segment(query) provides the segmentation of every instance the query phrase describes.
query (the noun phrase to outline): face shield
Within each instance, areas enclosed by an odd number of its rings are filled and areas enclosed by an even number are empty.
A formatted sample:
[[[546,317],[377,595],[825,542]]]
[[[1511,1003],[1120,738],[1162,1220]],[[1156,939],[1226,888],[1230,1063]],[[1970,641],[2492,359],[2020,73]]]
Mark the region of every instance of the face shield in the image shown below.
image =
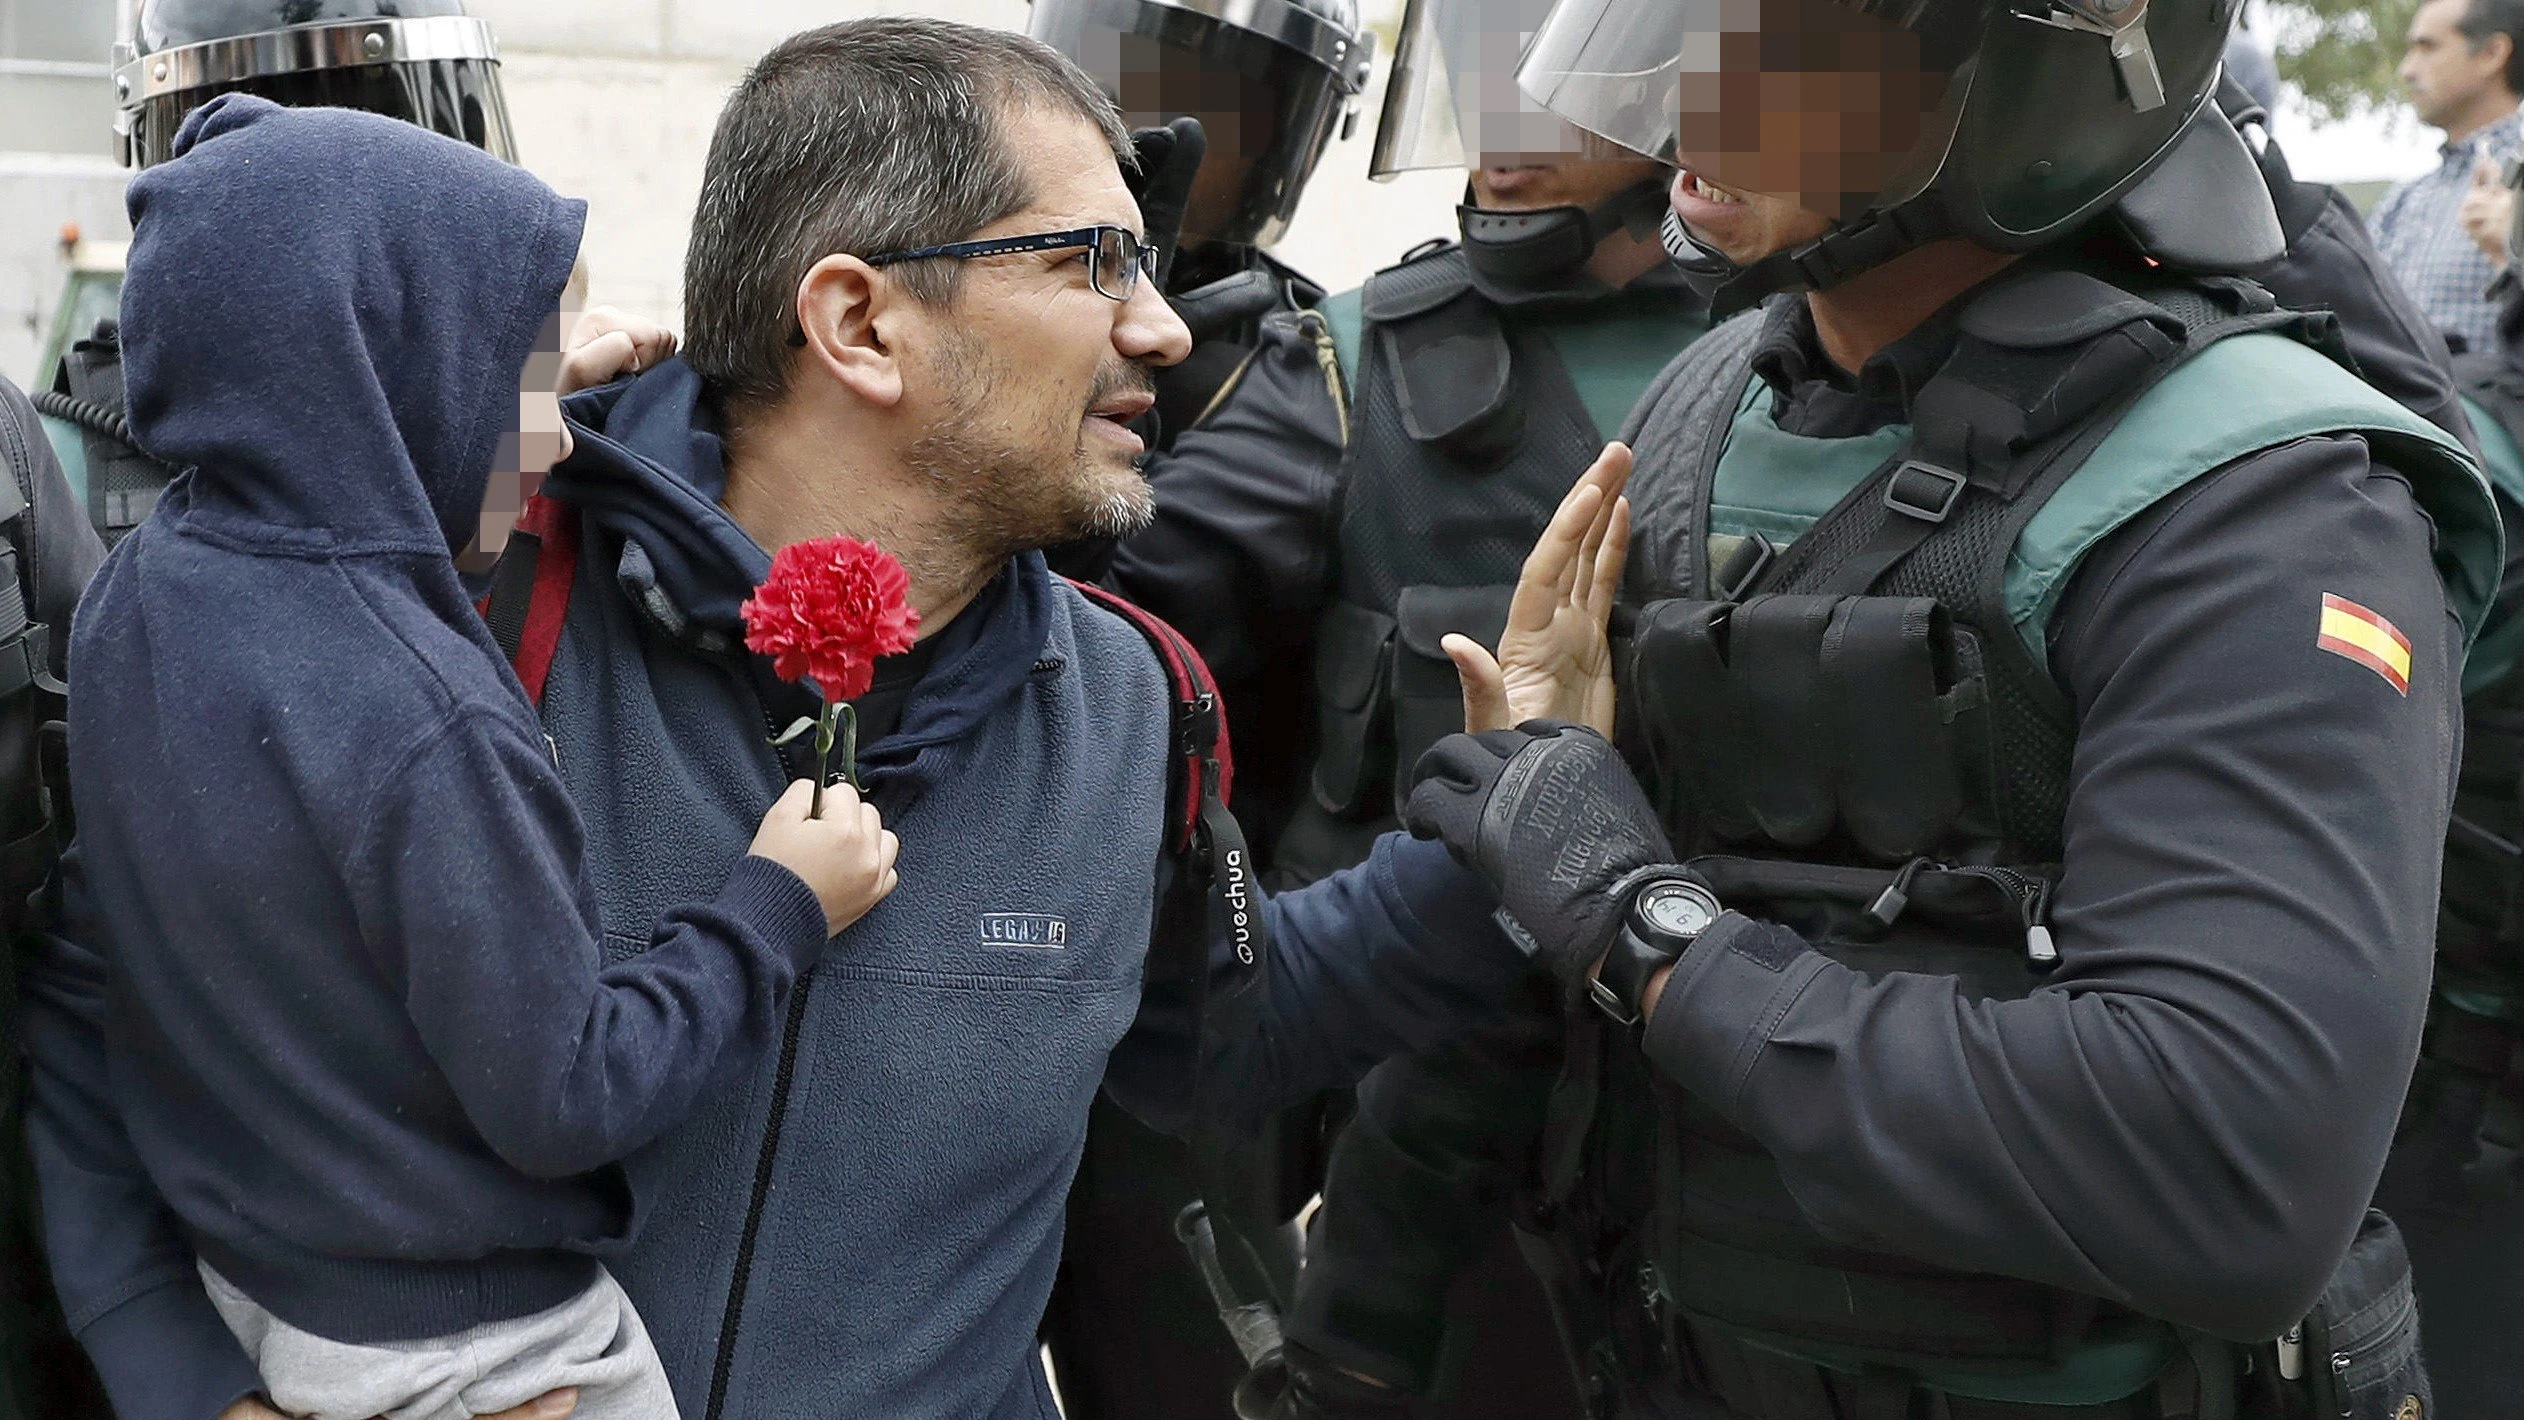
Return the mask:
[[[1520,88],[1530,97],[1607,143],[1642,151],[1734,189],[1794,199],[1798,205],[1837,220],[1918,195],[1936,178],[1950,149],[1972,82],[1970,58],[1979,30],[1977,5],[1858,4],[1832,0],[1565,0],[1542,28],[1519,69]]]
[[[1130,127],[1153,127],[1184,115],[1199,119],[1209,146],[1187,207],[1182,237],[1186,244],[1268,245],[1285,230],[1311,173],[1363,87],[1372,59],[1373,37],[1346,21],[1349,7],[1316,0],[1034,0],[1028,32],[1080,65],[1115,103]]]
[[[1595,157],[1635,160],[1638,153],[1591,150],[1585,133],[1525,95],[1515,79],[1520,54],[1550,9],[1550,0],[1408,0],[1370,164],[1370,176],[1382,180],[1402,171],[1558,161]]]
[[[1528,49],[1518,77],[1527,94],[1606,141],[1657,155],[1728,187],[1792,200],[1838,222],[1910,201],[1933,188],[1961,195],[1952,216],[1963,233],[2005,247],[2041,238],[2104,203],[2160,156],[2210,92],[2234,8],[2231,1],[2150,7],[2149,0],[1563,0]]]
[[[190,112],[223,93],[243,91],[289,106],[345,107],[384,114],[471,144],[513,163],[517,154],[499,80],[496,48],[488,23],[454,14],[412,19],[375,19],[299,26],[187,43],[130,57],[117,70],[119,145],[129,166],[145,168],[170,159],[175,135]],[[150,43],[149,12],[143,10],[139,43]]]

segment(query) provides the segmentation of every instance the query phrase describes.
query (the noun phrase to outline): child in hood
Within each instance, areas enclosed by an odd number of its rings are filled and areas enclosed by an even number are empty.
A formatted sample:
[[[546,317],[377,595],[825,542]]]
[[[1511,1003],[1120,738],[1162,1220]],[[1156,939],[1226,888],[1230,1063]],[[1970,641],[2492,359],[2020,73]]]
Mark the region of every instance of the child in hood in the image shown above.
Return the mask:
[[[110,1089],[134,1148],[183,1224],[214,1302],[284,1412],[346,1420],[475,1416],[576,1386],[581,1420],[672,1417],[675,1406],[641,1322],[598,1259],[629,1237],[635,1211],[618,1160],[660,1134],[774,1040],[790,986],[836,935],[890,893],[897,845],[872,808],[838,787],[814,820],[801,782],[773,809],[717,894],[645,923],[602,923],[582,860],[582,827],[534,711],[461,586],[453,557],[476,538],[493,469],[534,408],[553,417],[550,377],[520,382],[559,307],[585,210],[482,152],[387,118],[228,96],[195,113],[169,162],[136,179],[124,346],[131,422],[142,445],[185,472],[99,575],[74,623],[71,756],[79,830],[69,891],[108,959]]]

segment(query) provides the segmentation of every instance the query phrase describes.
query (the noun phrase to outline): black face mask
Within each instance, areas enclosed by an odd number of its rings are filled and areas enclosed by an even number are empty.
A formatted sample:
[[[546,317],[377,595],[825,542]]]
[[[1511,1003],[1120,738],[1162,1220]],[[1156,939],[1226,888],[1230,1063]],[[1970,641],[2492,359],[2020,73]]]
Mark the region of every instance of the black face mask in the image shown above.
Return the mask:
[[[1646,181],[1625,189],[1591,210],[1571,205],[1516,212],[1486,210],[1466,204],[1457,208],[1463,247],[1477,290],[1497,304],[1511,306],[1556,297],[1604,295],[1606,288],[1582,271],[1601,240],[1624,228],[1643,236],[1667,208],[1661,181]]]

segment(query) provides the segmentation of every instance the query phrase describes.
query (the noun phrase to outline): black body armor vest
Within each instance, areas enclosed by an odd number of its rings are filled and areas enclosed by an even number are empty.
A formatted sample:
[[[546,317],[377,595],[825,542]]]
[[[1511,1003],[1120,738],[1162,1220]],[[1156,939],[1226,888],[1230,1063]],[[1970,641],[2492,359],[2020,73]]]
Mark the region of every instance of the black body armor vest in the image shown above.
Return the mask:
[[[1196,426],[1231,386],[1258,349],[1260,325],[1269,314],[1313,308],[1325,297],[1322,287],[1256,248],[1230,248],[1223,254],[1234,259],[1222,264],[1202,260],[1208,252],[1184,253],[1175,272],[1180,289],[1168,292],[1168,299],[1193,336],[1193,348],[1184,361],[1155,371],[1160,436],[1154,447],[1163,452],[1183,430]]]
[[[1546,328],[1552,320],[1590,318],[1616,307],[1631,317],[1674,322],[1675,338],[1654,365],[1696,331],[1699,307],[1679,285],[1648,278],[1625,289],[1504,306],[1481,290],[1461,248],[1451,246],[1376,274],[1363,289],[1360,348],[1338,523],[1340,590],[1318,633],[1315,671],[1320,741],[1311,794],[1281,844],[1274,866],[1301,882],[1360,860],[1375,835],[1390,828],[1409,767],[1437,739],[1462,727],[1461,694],[1441,637],[1460,632],[1495,648],[1522,561],[1573,481],[1596,457],[1606,438]]]
[[[41,412],[76,424],[83,435],[86,469],[86,498],[91,522],[110,549],[146,518],[176,472],[135,447],[128,424],[117,322],[101,322],[91,338],[77,342],[62,359],[52,390],[36,397]]]
[[[1915,398],[1911,438],[1790,546],[1710,536],[1711,484],[1742,404],[1759,313],[1723,326],[1685,356],[1640,430],[1631,582],[1640,606],[1623,658],[1622,746],[1657,801],[1676,845],[1729,905],[1795,929],[1836,960],[1857,968],[1952,975],[1975,997],[2022,997],[2056,964],[2045,919],[2060,854],[2075,717],[2064,694],[2012,625],[2003,597],[2007,560],[2019,534],[2139,398],[2187,356],[2230,334],[2273,329],[2321,341],[2326,318],[2288,315],[2247,282],[2210,281],[2135,294],[2077,272],[2025,270],[1989,289],[1964,313],[1955,353]],[[1551,1236],[1543,1259],[1608,1414],[1662,1414],[1660,1395],[1711,1394],[1746,1415],[1818,1420],[1853,1413],[1909,1414],[1910,1383],[1894,1372],[1874,1389],[1790,1358],[1826,1352],[1877,1366],[2042,1371],[2113,1328],[2162,1335],[2161,1325],[2062,1290],[2006,1277],[1962,1274],[1827,1239],[1808,1222],[1762,1148],[1589,1017],[1572,1024],[1568,1070],[1552,1112],[1536,1223]]]
[[[2524,1031],[2512,1015],[2524,1009],[2524,661],[2500,678],[2465,695],[2463,748],[2443,870],[2438,933],[2438,980],[2426,1047],[2427,1062],[2485,1085],[2504,1080],[2517,1071],[2516,1048]],[[2457,390],[2491,415],[2511,439],[2524,438],[2524,374],[2497,351],[2455,357]],[[2466,1088],[2466,1098],[2485,1092]]]

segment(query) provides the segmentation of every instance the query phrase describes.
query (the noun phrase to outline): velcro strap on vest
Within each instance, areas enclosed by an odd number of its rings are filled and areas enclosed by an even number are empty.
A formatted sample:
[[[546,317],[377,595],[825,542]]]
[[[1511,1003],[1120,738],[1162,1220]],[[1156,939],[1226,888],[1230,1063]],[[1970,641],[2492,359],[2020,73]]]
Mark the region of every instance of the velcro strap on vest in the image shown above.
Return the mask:
[[[1396,815],[1409,790],[1411,775],[1421,755],[1442,738],[1464,727],[1461,682],[1441,643],[1446,636],[1460,633],[1496,654],[1516,588],[1510,585],[1472,587],[1411,586],[1403,588],[1397,598],[1391,696],[1394,746],[1393,803]]]

